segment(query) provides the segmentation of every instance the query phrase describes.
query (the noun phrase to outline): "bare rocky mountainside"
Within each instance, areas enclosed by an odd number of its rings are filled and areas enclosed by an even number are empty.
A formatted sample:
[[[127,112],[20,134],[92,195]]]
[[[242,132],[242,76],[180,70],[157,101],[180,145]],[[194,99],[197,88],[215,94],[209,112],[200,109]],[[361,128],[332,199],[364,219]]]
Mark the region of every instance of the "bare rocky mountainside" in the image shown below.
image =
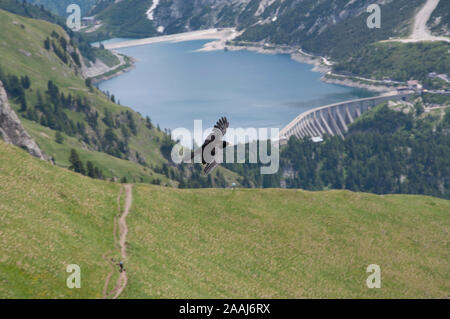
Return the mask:
[[[192,31],[211,28],[234,27],[243,33],[236,39],[245,45],[246,42],[298,46],[308,53],[329,57],[335,60],[344,60],[369,44],[379,41],[408,36],[412,30],[415,16],[427,1],[422,0],[269,0],[99,0],[80,0],[73,2],[80,5],[84,16],[95,16],[98,23],[94,28],[88,28],[87,36],[93,41],[117,37],[138,38]],[[448,1],[433,0],[439,2],[427,24],[435,35],[448,35]],[[367,7],[377,3],[381,8],[381,28],[369,29],[365,23],[372,12],[367,12]],[[46,0],[33,0],[34,3],[41,4],[56,11],[54,1]]]
[[[324,1],[308,0],[196,0],[189,1],[179,0],[127,0],[119,1],[103,0],[90,13],[96,15],[103,25],[92,36],[98,39],[120,36],[133,36],[140,37],[183,32],[216,27],[234,27],[244,33],[236,40],[244,42],[255,42],[301,46],[305,51],[337,59],[345,57],[369,43],[410,34],[414,16],[427,0],[358,0],[328,0]],[[370,14],[366,10],[370,4],[380,4],[383,24],[380,29],[367,29],[366,21]],[[121,28],[115,28],[120,22]],[[441,10],[442,5],[436,10]]]
[[[439,1],[428,22],[428,26],[435,35],[446,36],[450,36],[450,1]]]
[[[33,3],[44,6],[54,12],[64,16],[68,2],[79,4],[84,16],[95,16],[102,24],[88,32],[95,39],[104,39],[117,36],[130,37],[142,37],[183,32],[215,27],[235,27],[244,32],[240,40],[246,41],[296,45],[301,44],[304,49],[313,53],[338,57],[344,56],[348,50],[358,48],[367,43],[405,35],[410,32],[414,16],[427,1],[423,0],[263,0],[99,0],[65,0],[61,1],[43,0],[29,0]],[[448,11],[449,1],[432,0],[438,3],[428,24],[435,35],[449,35]],[[367,12],[368,5],[379,4],[382,10],[382,28],[374,30],[368,30],[365,25],[366,19],[371,14]]]
[[[20,120],[12,108],[10,107],[7,95],[3,86],[3,84],[0,80],[0,137],[6,142],[20,147],[28,151],[32,155],[38,158],[45,160],[46,158],[45,154],[44,154],[36,143],[26,131],[23,127]]]
[[[307,33],[322,33],[328,26],[337,24],[351,16],[358,15],[365,11],[369,4],[375,3],[386,4],[393,1],[370,1],[366,0],[360,1],[336,0],[321,1],[313,0],[287,0],[283,1],[271,0],[196,0],[192,1],[174,0],[161,0],[154,11],[154,21],[169,30],[182,26],[187,30],[194,30],[201,26],[205,27],[222,26],[236,26],[240,28],[251,28],[275,23],[277,25],[289,21],[282,21],[290,18],[293,28],[289,32],[303,31]]]

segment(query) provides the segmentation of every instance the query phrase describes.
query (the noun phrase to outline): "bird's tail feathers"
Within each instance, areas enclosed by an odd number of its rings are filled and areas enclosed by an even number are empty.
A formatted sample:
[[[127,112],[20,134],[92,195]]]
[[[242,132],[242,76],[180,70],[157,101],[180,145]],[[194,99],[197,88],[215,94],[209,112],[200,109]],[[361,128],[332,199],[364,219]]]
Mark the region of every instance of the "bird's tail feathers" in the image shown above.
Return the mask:
[[[216,169],[218,165],[216,161],[214,161],[210,163],[207,163],[204,169],[204,174],[207,175],[211,173]]]

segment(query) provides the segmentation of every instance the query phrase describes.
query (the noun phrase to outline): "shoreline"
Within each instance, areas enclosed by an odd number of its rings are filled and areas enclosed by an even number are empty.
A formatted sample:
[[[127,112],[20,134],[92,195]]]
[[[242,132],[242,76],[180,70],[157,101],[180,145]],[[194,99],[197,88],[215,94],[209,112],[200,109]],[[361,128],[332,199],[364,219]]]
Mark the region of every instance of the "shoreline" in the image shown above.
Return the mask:
[[[214,28],[216,29],[210,29],[190,32],[154,37],[120,42],[103,45],[105,48],[117,56],[123,56],[125,60],[129,60],[125,63],[121,63],[111,68],[106,72],[91,77],[94,85],[121,75],[135,68],[136,59],[130,56],[129,57],[114,50],[129,47],[168,42],[181,42],[197,40],[212,40],[223,41],[224,45],[229,40],[234,38],[240,34],[233,28],[226,28],[220,29]],[[126,67],[122,68],[123,65],[127,65]]]
[[[375,80],[365,79],[353,79],[352,77],[336,74],[331,73],[327,73],[322,76],[321,81],[331,84],[335,84],[347,86],[364,89],[374,92],[381,93],[381,94],[389,92],[396,90],[396,86],[389,86],[381,84],[375,84],[376,82]],[[364,82],[372,82],[372,84],[366,83]]]
[[[300,49],[288,46],[276,45],[262,45],[258,43],[246,42],[238,42],[234,44],[232,40],[223,41],[223,40],[214,41],[207,43],[202,48],[197,51],[202,52],[206,52],[222,50],[229,51],[240,51],[245,50],[265,54],[289,54],[292,59],[297,62],[314,65],[313,71],[316,72],[325,73],[331,71],[331,64],[327,64],[323,61],[329,62],[324,58],[307,54],[301,51]]]
[[[134,69],[136,60],[134,58],[127,56],[129,60],[129,62],[124,65],[120,66],[109,71],[103,74],[101,74],[92,78],[91,77],[93,84],[97,84],[101,82],[106,81],[115,77],[117,77],[121,75]]]
[[[247,42],[242,45],[234,44],[230,44],[231,40],[225,43],[222,41],[212,41],[212,42],[205,44],[204,47],[198,50],[200,52],[204,52],[221,50],[232,51],[240,51],[245,50],[265,54],[289,54],[292,60],[301,63],[313,65],[312,71],[322,73],[323,75],[320,80],[325,83],[341,85],[349,87],[365,89],[372,92],[379,93],[386,93],[395,90],[395,86],[391,86],[383,84],[379,84],[377,80],[363,78],[353,79],[353,77],[332,73],[332,62],[323,57],[311,55],[304,52],[298,48],[287,46],[267,45],[262,45],[258,43],[253,43]]]
[[[219,50],[231,51],[240,51],[244,50],[251,51],[263,54],[286,54],[290,55],[291,59],[297,62],[313,65],[312,71],[322,73],[321,81],[327,83],[362,89],[377,93],[385,93],[394,90],[395,86],[375,80],[358,77],[346,76],[332,73],[332,62],[323,57],[309,54],[296,47],[288,46],[254,43],[250,42],[234,42],[232,41],[242,33],[237,31],[233,28],[225,28],[221,29],[210,29],[169,35],[105,44],[105,48],[116,54],[115,49],[167,42],[181,42],[199,40],[212,40],[196,51],[200,52],[221,51]],[[94,83],[105,81],[129,71],[134,68],[135,58],[129,57],[130,61],[128,67],[120,69],[120,66],[93,78]]]
[[[107,73],[103,74],[105,75],[100,75],[94,78],[92,78],[92,82],[93,84],[97,84],[101,82],[109,80],[115,77],[117,77],[121,75],[134,69],[136,67],[133,65],[132,65],[120,70],[114,70],[113,74],[106,75]]]

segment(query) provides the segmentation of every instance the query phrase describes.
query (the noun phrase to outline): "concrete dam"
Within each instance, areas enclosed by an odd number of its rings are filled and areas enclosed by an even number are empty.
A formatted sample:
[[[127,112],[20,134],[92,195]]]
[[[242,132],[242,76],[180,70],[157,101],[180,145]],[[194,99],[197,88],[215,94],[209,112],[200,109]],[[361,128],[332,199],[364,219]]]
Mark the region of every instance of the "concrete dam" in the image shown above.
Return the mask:
[[[414,93],[410,92],[400,93],[396,92],[380,96],[347,101],[315,108],[301,114],[280,131],[280,142],[283,144],[287,142],[291,136],[295,136],[299,138],[308,137],[320,137],[324,135],[329,135],[333,136],[338,135],[343,136],[344,133],[348,131],[348,125],[352,123],[365,112],[385,101],[405,99]]]

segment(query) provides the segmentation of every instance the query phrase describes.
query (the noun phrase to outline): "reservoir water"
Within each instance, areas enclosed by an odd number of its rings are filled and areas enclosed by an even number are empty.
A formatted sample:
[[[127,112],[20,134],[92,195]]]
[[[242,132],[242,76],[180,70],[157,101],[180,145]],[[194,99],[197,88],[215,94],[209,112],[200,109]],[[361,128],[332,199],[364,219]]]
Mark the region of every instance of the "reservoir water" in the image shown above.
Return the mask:
[[[175,129],[181,127],[192,129],[194,120],[203,120],[203,128],[211,127],[219,117],[224,115],[229,118],[231,126],[237,128],[283,127],[304,111],[319,106],[357,98],[372,96],[374,94],[364,90],[320,82],[321,73],[313,72],[311,65],[295,62],[287,55],[269,55],[246,51],[229,51],[197,52],[207,40],[174,43],[160,43],[121,49],[117,51],[137,59],[136,68],[129,72],[98,84],[100,89],[115,95],[117,101],[151,118],[153,123],[159,124],[161,128]]]

